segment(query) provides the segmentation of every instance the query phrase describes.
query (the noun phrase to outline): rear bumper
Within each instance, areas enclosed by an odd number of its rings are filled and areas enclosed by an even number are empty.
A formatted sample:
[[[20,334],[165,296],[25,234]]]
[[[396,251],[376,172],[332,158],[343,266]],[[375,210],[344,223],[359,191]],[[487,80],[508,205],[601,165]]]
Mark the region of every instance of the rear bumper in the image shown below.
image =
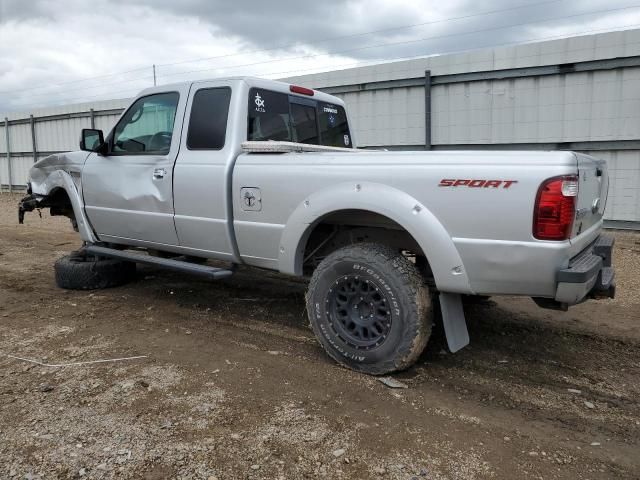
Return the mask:
[[[612,257],[614,241],[614,237],[606,234],[601,234],[597,240],[570,261],[568,267],[557,272],[557,288],[555,298],[557,302],[568,306],[577,304],[589,298],[613,298],[615,294],[615,274],[612,264]]]

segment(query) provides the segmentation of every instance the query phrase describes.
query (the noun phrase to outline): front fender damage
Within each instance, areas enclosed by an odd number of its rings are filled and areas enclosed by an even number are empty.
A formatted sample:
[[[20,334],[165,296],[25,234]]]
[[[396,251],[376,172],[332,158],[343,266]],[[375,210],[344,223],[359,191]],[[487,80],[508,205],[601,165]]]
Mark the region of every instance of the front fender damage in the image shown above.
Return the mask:
[[[25,214],[32,211],[48,208],[52,216],[65,216],[70,219],[74,230],[78,231],[83,241],[90,242],[96,242],[96,237],[85,215],[81,192],[80,180],[83,164],[89,154],[86,152],[69,152],[60,154],[51,155],[35,163],[29,172],[28,195],[21,199],[18,206],[18,217],[19,223],[23,223]]]
[[[75,231],[79,231],[73,207],[69,198],[64,190],[58,190],[49,195],[38,195],[31,193],[21,199],[18,206],[18,220],[20,225],[24,223],[25,212],[26,213],[36,210],[42,218],[41,209],[49,208],[51,216],[65,216],[69,218]]]

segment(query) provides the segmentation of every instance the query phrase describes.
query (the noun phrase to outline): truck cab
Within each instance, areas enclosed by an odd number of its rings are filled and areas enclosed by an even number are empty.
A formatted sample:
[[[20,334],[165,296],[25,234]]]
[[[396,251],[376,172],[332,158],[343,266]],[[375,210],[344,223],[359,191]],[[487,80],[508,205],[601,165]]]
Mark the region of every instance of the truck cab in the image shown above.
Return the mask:
[[[346,147],[354,147],[343,102],[336,98],[308,89],[252,78],[235,78],[156,87],[143,91],[125,112],[96,152],[90,152],[80,176],[86,214],[97,236],[104,242],[147,247],[236,262],[240,261],[229,219],[233,218],[231,179],[235,161],[242,152],[242,143],[248,140],[273,140]],[[90,139],[96,137],[96,132],[85,130],[83,135]]]

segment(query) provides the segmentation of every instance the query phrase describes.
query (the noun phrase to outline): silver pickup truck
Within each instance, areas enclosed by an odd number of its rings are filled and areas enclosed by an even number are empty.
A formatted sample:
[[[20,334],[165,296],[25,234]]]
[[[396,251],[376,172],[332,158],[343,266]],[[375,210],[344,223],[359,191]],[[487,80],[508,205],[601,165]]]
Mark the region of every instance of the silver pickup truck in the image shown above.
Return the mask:
[[[52,215],[67,215],[81,236],[84,247],[55,263],[56,282],[63,288],[89,289],[119,285],[132,278],[136,263],[152,264],[218,279],[230,276],[239,264],[310,278],[307,299],[309,321],[320,343],[334,360],[361,372],[380,374],[409,367],[425,348],[434,320],[442,322],[450,350],[457,351],[469,342],[462,302],[464,296],[520,295],[532,297],[541,307],[563,309],[590,298],[613,297],[615,291],[611,237],[601,233],[608,186],[607,163],[586,155],[565,151],[379,151],[359,149],[342,100],[315,90],[279,82],[243,77],[165,85],[144,90],[130,105],[107,136],[95,129],[82,129],[80,151],[53,155],[37,162],[30,171],[28,194],[19,205],[20,220],[30,210],[49,208]],[[228,265],[210,265],[207,260],[227,261]]]

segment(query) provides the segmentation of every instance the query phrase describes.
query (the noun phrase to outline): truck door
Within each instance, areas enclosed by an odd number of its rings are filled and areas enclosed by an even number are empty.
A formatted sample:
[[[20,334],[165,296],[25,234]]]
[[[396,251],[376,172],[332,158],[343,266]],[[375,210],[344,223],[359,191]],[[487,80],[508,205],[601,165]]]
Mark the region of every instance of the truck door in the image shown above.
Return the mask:
[[[235,159],[239,152],[240,142],[246,133],[242,131],[234,132],[228,125],[230,111],[238,113],[244,105],[238,104],[238,95],[232,98],[232,82],[221,80],[194,83],[190,93],[181,144],[180,156],[175,165],[174,191],[175,223],[181,247],[192,249],[203,256],[233,261],[239,261],[234,252],[234,242],[231,222],[232,208],[230,195],[232,171]]]
[[[181,127],[188,90],[186,86],[174,91],[154,93],[141,97],[133,103],[120,119],[107,139],[108,152],[103,155],[92,153],[86,161],[82,176],[82,188],[87,215],[99,238],[104,241],[122,241],[134,244],[141,242],[170,245],[177,245],[178,241],[174,223],[173,192],[173,168],[179,149]]]

